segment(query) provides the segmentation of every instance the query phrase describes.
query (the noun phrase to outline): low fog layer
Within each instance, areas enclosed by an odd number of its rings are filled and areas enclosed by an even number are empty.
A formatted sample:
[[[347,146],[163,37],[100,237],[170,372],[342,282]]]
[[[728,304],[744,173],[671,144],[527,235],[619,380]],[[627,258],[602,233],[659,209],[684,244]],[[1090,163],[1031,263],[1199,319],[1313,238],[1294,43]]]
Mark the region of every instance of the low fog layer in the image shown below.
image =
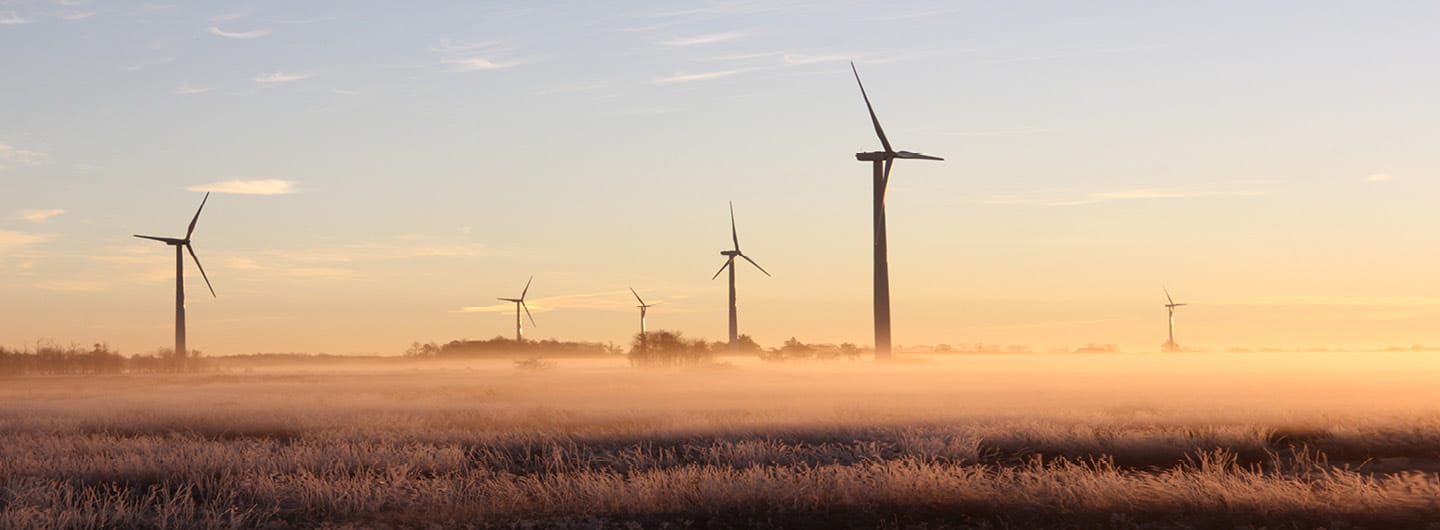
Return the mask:
[[[1440,397],[1440,356],[1421,352],[1379,353],[1113,354],[972,355],[906,359],[889,363],[853,362],[770,364],[744,359],[728,359],[713,367],[651,370],[632,368],[622,360],[554,360],[537,369],[525,369],[509,361],[381,361],[231,365],[218,373],[83,377],[41,377],[10,380],[0,392],[4,415],[32,419],[115,418],[114,413],[135,413],[153,417],[174,414],[215,418],[257,416],[282,423],[288,416],[339,413],[364,423],[360,415],[450,412],[511,417],[543,410],[590,417],[644,418],[649,425],[687,428],[737,421],[779,424],[934,421],[967,418],[1144,418],[1151,421],[1277,422],[1306,421],[1370,422],[1436,412]]]

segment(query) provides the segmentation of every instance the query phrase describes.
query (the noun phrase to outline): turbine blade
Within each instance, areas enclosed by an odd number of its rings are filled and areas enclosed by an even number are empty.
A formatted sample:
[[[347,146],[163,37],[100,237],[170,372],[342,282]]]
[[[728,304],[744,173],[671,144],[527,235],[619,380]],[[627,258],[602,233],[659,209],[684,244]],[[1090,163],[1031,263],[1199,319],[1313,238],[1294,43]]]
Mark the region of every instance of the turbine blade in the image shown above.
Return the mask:
[[[194,216],[188,226],[185,238],[185,240],[189,240],[196,226],[196,224],[205,204],[208,200],[209,192],[207,192],[202,200],[202,203]]]
[[[527,283],[521,295],[520,300],[524,300],[530,286],[531,282],[533,282],[533,274],[528,281],[527,279]]]
[[[519,299],[509,298],[501,298],[497,297],[497,300],[510,302],[515,303],[517,303],[521,301]]]
[[[1168,291],[1168,287],[1162,286],[1162,290],[1164,290],[1164,292],[1167,298],[1168,303],[1172,304],[1173,306],[1174,302],[1173,299]]]
[[[642,306],[645,306],[645,302],[641,298],[635,291],[632,286],[630,289],[632,293],[637,299]]]
[[[531,322],[533,327],[538,327],[533,318],[529,310],[527,305],[521,300],[519,303],[524,310],[527,316]]]
[[[720,273],[724,271],[727,266],[731,266],[733,262],[733,256],[726,260],[727,261],[715,274],[712,278],[712,280],[716,279]]]
[[[939,161],[943,161],[943,158],[924,154],[905,151],[901,151],[895,154],[895,158],[928,160]]]
[[[742,254],[739,256],[743,258],[749,262],[763,273],[768,276],[772,276],[766,270],[753,260],[747,256]]]
[[[894,153],[894,152],[883,130],[864,89],[856,68],[852,60],[851,64],[852,69],[865,101],[876,133],[879,138],[886,153]]]
[[[211,284],[201,263],[193,249],[193,246],[187,243],[184,246],[191,256],[205,281],[213,297],[218,298]]]
[[[167,243],[168,244],[173,243],[179,241],[173,238],[166,238],[154,236],[150,236],[142,235],[135,234],[134,237],[151,240]]]
[[[738,252],[740,248],[738,242],[738,233],[736,229],[735,219],[733,209],[733,200],[730,203],[730,216],[732,224],[732,238],[734,245],[734,249]]]

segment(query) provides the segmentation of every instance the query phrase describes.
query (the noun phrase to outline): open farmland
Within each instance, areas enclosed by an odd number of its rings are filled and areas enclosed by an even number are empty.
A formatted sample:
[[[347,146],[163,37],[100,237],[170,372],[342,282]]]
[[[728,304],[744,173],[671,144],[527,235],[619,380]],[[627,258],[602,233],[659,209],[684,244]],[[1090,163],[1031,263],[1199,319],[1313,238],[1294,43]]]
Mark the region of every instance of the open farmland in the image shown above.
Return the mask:
[[[524,370],[509,362],[398,362],[262,365],[203,374],[17,378],[0,381],[0,527],[579,527],[1047,527],[1424,527],[1440,520],[1440,363],[1424,353],[1343,353],[1231,355],[972,355],[897,362],[765,365],[742,360],[701,370],[639,370],[611,360],[560,360],[548,369]]]

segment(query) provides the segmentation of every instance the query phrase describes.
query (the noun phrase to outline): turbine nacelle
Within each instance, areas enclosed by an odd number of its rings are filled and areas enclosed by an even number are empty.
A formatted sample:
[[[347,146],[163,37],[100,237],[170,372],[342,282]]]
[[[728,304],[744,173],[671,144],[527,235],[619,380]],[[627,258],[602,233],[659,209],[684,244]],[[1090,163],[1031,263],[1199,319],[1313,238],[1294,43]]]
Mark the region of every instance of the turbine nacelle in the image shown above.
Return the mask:
[[[741,255],[741,253],[737,250],[725,250],[720,252],[720,255],[724,256],[733,257]]]
[[[191,239],[200,215],[208,199],[209,193],[207,192],[202,200],[202,202],[197,211],[188,225],[186,235],[182,238],[172,238],[134,234],[134,237],[144,239],[162,242],[170,246],[183,247],[190,255],[201,273],[204,280],[213,297],[217,297],[205,271],[192,246]]]
[[[884,177],[887,182],[890,168],[889,163],[896,159],[911,159],[940,161],[944,158],[907,151],[897,151],[893,149],[885,134],[861,81],[853,61],[851,66],[865,102],[876,134],[884,149],[883,151],[857,153],[856,158],[861,161],[882,162],[887,162],[884,172]]]

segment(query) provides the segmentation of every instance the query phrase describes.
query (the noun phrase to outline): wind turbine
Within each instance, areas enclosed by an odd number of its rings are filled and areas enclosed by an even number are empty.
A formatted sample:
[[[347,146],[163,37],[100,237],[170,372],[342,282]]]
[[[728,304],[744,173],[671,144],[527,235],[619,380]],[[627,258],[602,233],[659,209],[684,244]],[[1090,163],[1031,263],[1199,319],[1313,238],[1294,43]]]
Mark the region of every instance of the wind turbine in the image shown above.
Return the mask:
[[[521,317],[521,310],[524,309],[525,315],[532,321],[532,326],[536,325],[532,315],[531,315],[525,302],[525,297],[528,292],[528,288],[533,280],[533,276],[531,276],[521,294],[519,298],[497,298],[498,300],[516,303],[516,341],[517,345],[523,342],[523,331]]]
[[[738,241],[738,234],[736,230],[733,209],[733,202],[730,202],[730,215],[732,223],[732,240],[735,247],[731,250],[725,250],[720,252],[722,256],[727,256],[727,260],[712,278],[712,281],[728,268],[729,272],[729,302],[728,306],[729,320],[729,348],[732,353],[738,352],[739,348],[735,282],[735,258],[739,257],[746,260],[767,276],[771,274],[749,257],[742,254]]]
[[[1167,342],[1161,348],[1167,352],[1175,352],[1181,349],[1174,339],[1174,316],[1176,308],[1188,305],[1184,303],[1175,303],[1167,288],[1162,286],[1167,298],[1168,303],[1164,306],[1168,311],[1168,327],[1169,333]]]
[[[635,291],[632,286],[630,289],[640,305],[636,306],[640,309],[640,341],[641,351],[647,351],[647,346],[646,341],[647,337],[646,322],[646,314],[649,307],[653,307],[655,304],[646,304],[642,298]]]
[[[877,360],[890,358],[891,354],[891,330],[889,292],[888,257],[884,200],[891,167],[895,159],[944,160],[939,157],[906,151],[895,151],[885,135],[861,82],[855,64],[851,62],[852,69],[865,101],[875,131],[883,147],[883,151],[856,153],[856,159],[860,161],[871,161],[873,168],[873,247],[875,354]]]
[[[199,208],[189,224],[185,236],[181,238],[172,238],[142,235],[135,234],[134,237],[162,242],[176,248],[175,346],[173,351],[178,358],[183,358],[187,355],[185,302],[183,272],[184,252],[188,251],[202,275],[213,297],[217,297],[202,266],[191,245],[191,237],[195,229],[198,218],[208,198],[209,193],[207,191]]]

